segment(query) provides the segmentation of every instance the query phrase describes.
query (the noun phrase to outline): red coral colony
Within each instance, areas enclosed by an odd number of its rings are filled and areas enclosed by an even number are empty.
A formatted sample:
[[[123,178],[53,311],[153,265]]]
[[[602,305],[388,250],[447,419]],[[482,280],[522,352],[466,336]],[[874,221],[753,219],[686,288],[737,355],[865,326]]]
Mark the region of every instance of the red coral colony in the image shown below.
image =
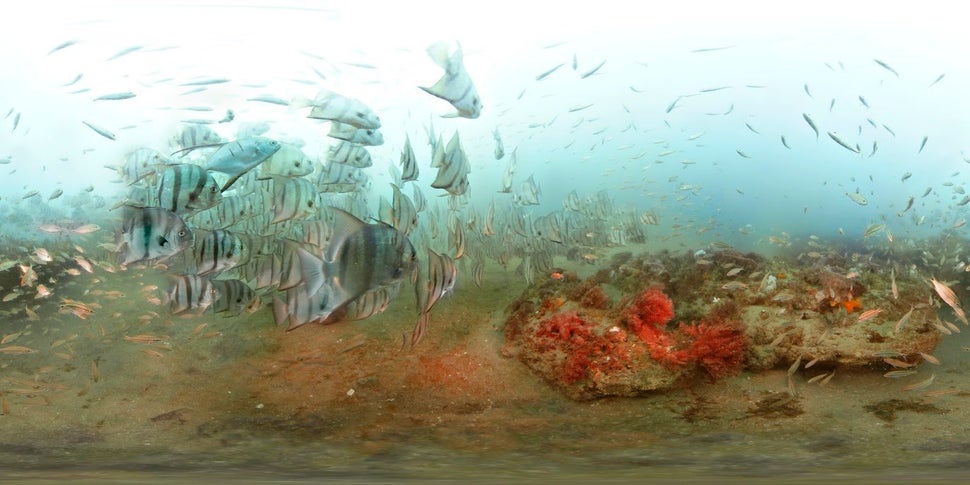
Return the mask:
[[[674,317],[673,302],[658,288],[649,288],[638,295],[623,314],[628,327],[647,345],[652,359],[669,367],[678,367],[695,364],[704,368],[713,380],[737,372],[743,365],[747,349],[747,341],[740,324],[727,322],[722,319],[714,317],[700,323],[685,324],[681,323],[676,331],[666,330],[666,324]]]
[[[870,260],[833,251],[810,251],[796,258],[768,260],[754,253],[745,253],[720,245],[710,251],[645,253],[637,257],[627,251],[614,254],[608,264],[582,279],[573,271],[552,268],[552,275],[526,288],[509,309],[502,355],[517,358],[546,381],[573,399],[625,396],[646,396],[707,380],[716,381],[741,371],[756,372],[788,369],[789,393],[797,382],[825,384],[840,367],[868,369],[917,365],[957,326],[939,320],[936,307],[926,305],[927,285],[919,276],[890,270],[888,277],[866,265]],[[800,371],[812,366],[811,377]],[[801,368],[802,358],[812,363]]]
[[[569,300],[551,296],[539,300],[537,305],[528,305],[514,310],[521,318],[514,318],[511,333],[524,337],[528,351],[518,354],[533,366],[546,369],[545,377],[576,397],[584,398],[597,395],[637,395],[631,390],[617,390],[619,383],[639,380],[672,382],[691,375],[698,369],[703,369],[712,380],[738,372],[745,363],[748,348],[747,338],[740,325],[712,312],[698,323],[684,324],[671,328],[666,327],[674,318],[674,302],[657,286],[642,291],[622,310],[616,311],[599,286],[587,282],[574,289]]]

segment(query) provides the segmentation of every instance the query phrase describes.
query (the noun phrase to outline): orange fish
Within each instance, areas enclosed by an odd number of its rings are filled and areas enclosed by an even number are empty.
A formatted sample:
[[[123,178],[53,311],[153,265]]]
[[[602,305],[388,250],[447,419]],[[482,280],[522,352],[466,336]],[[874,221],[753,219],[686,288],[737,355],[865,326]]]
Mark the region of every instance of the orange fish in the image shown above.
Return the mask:
[[[554,272],[550,274],[550,277],[556,280],[562,280],[564,276],[563,275],[561,272]]]

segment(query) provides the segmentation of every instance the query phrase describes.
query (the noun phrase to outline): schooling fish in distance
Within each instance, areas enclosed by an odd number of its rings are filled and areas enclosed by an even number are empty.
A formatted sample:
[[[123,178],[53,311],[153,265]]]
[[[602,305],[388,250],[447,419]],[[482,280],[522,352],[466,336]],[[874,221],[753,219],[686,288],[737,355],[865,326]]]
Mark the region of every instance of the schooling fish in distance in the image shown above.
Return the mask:
[[[116,135],[110,131],[93,124],[86,121],[82,121],[82,123],[89,127],[92,130],[98,134],[110,140],[116,140]]]
[[[536,81],[540,81],[544,79],[555,72],[565,64],[561,63],[548,70],[543,72],[536,76]]]

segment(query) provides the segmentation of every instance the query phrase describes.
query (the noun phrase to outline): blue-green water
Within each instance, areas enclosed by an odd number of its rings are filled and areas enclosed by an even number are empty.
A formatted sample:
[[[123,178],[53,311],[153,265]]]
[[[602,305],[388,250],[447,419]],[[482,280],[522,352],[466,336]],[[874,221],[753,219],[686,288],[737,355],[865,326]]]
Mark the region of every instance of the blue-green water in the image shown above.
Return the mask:
[[[814,372],[797,372],[798,399],[792,406],[759,415],[757,404],[786,394],[787,362],[767,371],[746,370],[715,382],[699,378],[643,397],[571,401],[506,352],[504,332],[509,306],[525,290],[563,269],[590,277],[617,252],[689,254],[729,247],[783,261],[786,268],[841,258],[876,286],[905,273],[942,318],[955,321],[929,282],[944,281],[966,300],[965,185],[968,158],[967,54],[956,13],[921,14],[882,6],[821,6],[792,16],[756,4],[679,6],[645,12],[610,2],[586,10],[537,6],[427,4],[351,6],[329,1],[268,5],[217,1],[201,6],[102,2],[82,7],[51,3],[22,7],[0,34],[5,76],[0,85],[0,366],[0,478],[14,481],[239,482],[558,481],[919,481],[959,479],[967,466],[965,336],[948,334],[933,352],[941,365],[921,364],[919,376],[935,375],[932,388],[906,392],[881,364],[839,368],[829,384],[808,383]],[[386,311],[365,320],[285,330],[274,323],[273,300],[286,294],[271,286],[258,292],[263,308],[231,317],[212,313],[173,315],[164,304],[167,275],[191,271],[192,248],[163,266],[119,267],[115,249],[129,187],[152,187],[153,179],[127,180],[117,169],[132,151],[147,147],[169,156],[185,126],[207,126],[226,142],[261,124],[265,136],[299,146],[316,168],[306,179],[316,181],[336,140],[327,136],[330,122],[307,118],[306,101],[325,88],[362,102],[380,116],[384,144],[367,148],[374,162],[351,195],[320,194],[319,205],[339,205],[366,222],[389,221],[380,200],[392,201],[391,183],[417,187],[429,201],[410,236],[424,268],[428,248],[457,260],[458,282],[433,308],[428,332],[414,348],[405,347],[418,313],[413,282],[405,278]],[[484,106],[476,119],[441,117],[455,108],[421,90],[443,75],[425,49],[439,40],[457,42]],[[457,198],[434,186],[433,143],[458,133],[469,164],[468,193]],[[233,224],[252,246],[282,255],[276,240],[299,237],[298,221],[265,225],[262,233]],[[421,175],[410,183],[398,179],[405,138],[412,142]],[[531,223],[549,213],[563,220],[562,241],[537,233]],[[540,187],[539,205],[522,206],[523,184],[531,174]],[[513,194],[498,192],[514,151]],[[263,183],[250,176],[231,193],[253,195]],[[203,148],[178,161],[204,164]],[[495,158],[495,131],[504,144],[505,157]],[[202,234],[202,222],[186,214],[189,227]],[[272,196],[254,211],[272,214]],[[838,133],[857,153],[838,144],[828,133]],[[574,190],[581,207],[563,207]],[[252,280],[241,267],[226,275]],[[896,405],[892,420],[878,412]]]

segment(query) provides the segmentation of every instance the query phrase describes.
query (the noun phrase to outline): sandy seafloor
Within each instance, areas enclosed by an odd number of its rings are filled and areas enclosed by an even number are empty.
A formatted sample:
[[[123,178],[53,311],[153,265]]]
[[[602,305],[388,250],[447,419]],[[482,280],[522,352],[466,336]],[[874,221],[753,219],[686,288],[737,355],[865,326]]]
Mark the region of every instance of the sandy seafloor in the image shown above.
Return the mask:
[[[41,320],[29,322],[22,316],[4,317],[2,334],[26,330],[14,343],[36,350],[32,354],[0,355],[0,381],[10,412],[0,418],[0,479],[14,481],[101,483],[108,480],[131,483],[264,482],[544,482],[681,482],[901,482],[957,480],[970,475],[970,448],[967,367],[966,336],[948,336],[934,354],[942,360],[932,390],[953,389],[954,394],[930,398],[902,390],[900,382],[882,377],[883,369],[840,370],[828,385],[808,384],[809,370],[796,374],[799,414],[754,415],[750,411],[758,400],[787,390],[785,367],[758,374],[745,373],[714,383],[701,381],[669,393],[640,398],[575,402],[560,395],[517,360],[501,356],[505,307],[525,289],[523,278],[492,264],[480,290],[464,277],[457,291],[434,309],[430,334],[412,351],[401,351],[401,340],[414,324],[414,299],[408,284],[386,313],[365,321],[305,327],[287,333],[275,327],[269,309],[234,318],[218,316],[173,316],[146,301],[145,285],[165,286],[163,273],[139,267],[113,274],[97,270],[60,283],[37,311]],[[85,320],[57,310],[62,297],[102,305]],[[886,421],[865,408],[891,399],[917,403]],[[163,342],[142,345],[123,337],[146,334],[163,336]],[[573,266],[582,276],[592,273],[594,266]]]

